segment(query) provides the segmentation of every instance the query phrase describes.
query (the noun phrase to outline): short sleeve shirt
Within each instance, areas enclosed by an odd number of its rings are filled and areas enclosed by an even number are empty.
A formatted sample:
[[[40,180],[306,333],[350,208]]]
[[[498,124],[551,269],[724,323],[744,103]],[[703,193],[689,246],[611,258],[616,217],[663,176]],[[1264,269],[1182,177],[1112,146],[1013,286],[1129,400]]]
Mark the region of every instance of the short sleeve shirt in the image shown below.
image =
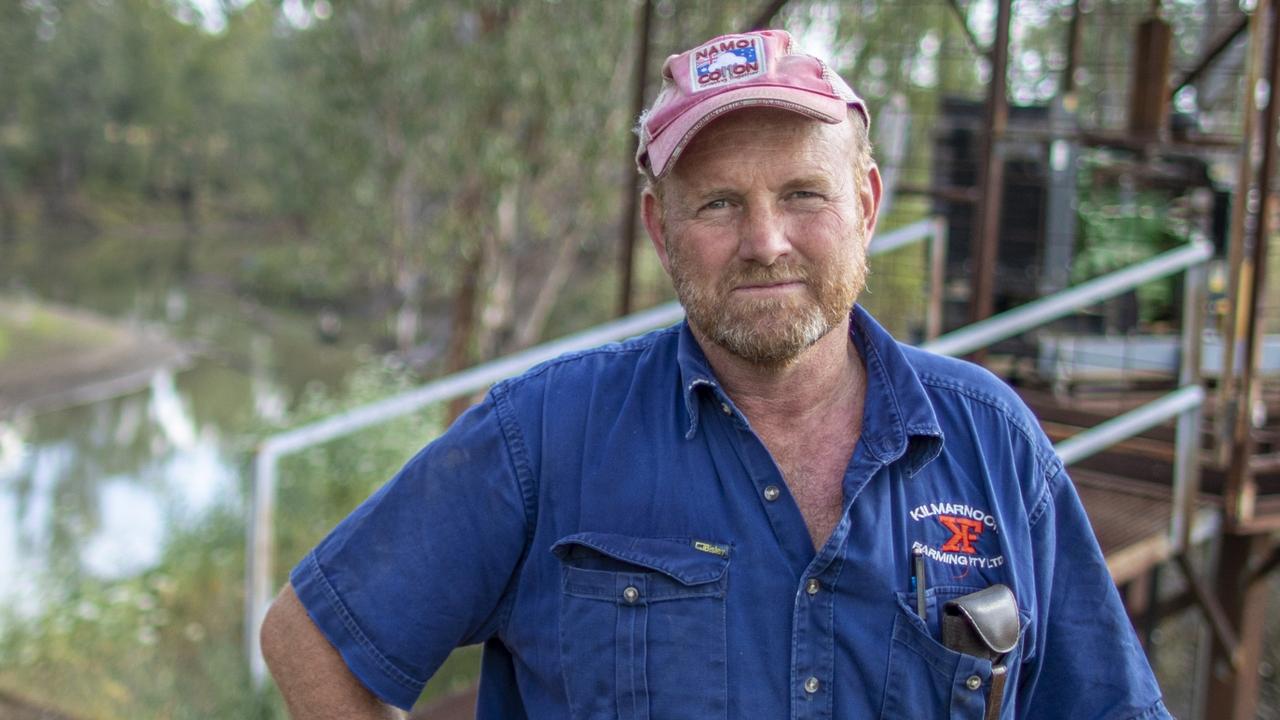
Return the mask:
[[[827,543],[817,548],[773,458],[715,377],[686,324],[635,339],[565,356],[503,381],[330,533],[292,572],[291,582],[311,617],[366,687],[388,703],[408,709],[452,648],[485,643],[478,713],[481,718],[560,720],[699,718],[983,718],[993,682],[992,660],[954,651],[940,642],[940,616],[945,602],[998,583],[1010,587],[1018,606],[1018,644],[997,662],[1005,668],[1003,718],[1169,718],[1072,484],[1029,411],[1007,385],[977,366],[896,343],[861,307],[853,310],[850,334],[867,368],[863,429],[843,478],[843,512]],[[919,614],[912,572],[918,555],[923,561],[926,612]]]

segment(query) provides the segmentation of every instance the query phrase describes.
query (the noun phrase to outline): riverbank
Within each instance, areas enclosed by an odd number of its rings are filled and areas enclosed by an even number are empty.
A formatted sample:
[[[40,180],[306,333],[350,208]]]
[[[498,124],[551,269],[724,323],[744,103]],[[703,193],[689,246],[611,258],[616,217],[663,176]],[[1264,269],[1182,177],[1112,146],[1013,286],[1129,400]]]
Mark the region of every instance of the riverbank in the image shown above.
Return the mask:
[[[18,414],[43,412],[118,396],[145,387],[157,370],[168,367],[185,366],[191,357],[186,347],[156,330],[114,321],[89,312],[22,298],[0,297],[0,420]]]

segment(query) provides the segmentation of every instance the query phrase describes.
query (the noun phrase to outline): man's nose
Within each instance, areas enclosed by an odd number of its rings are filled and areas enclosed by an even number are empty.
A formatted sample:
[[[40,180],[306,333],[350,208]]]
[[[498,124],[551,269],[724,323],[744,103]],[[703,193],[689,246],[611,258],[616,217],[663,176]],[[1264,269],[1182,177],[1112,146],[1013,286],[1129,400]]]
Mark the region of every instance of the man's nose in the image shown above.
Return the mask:
[[[791,248],[787,235],[784,219],[778,209],[768,204],[749,205],[743,217],[743,225],[740,232],[738,255],[740,259],[753,261],[766,266],[773,264],[778,258],[789,252]]]

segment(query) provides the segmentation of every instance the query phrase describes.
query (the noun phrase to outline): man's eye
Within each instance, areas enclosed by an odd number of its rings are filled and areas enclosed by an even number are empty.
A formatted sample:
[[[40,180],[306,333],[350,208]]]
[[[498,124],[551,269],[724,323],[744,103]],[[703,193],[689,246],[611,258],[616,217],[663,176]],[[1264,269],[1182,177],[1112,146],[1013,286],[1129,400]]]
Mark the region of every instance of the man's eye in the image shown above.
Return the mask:
[[[796,190],[791,193],[791,197],[794,199],[799,199],[803,200],[820,198],[822,196],[816,192],[805,190]]]
[[[709,202],[703,206],[703,210],[717,210],[729,208],[729,202],[724,199],[717,199]]]

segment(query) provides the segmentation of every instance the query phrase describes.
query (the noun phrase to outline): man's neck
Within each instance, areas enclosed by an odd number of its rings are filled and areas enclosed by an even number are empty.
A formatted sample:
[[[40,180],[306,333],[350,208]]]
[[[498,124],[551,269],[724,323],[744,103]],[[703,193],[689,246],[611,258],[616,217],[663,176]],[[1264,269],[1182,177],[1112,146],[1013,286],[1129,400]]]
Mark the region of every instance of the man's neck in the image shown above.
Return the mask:
[[[865,386],[862,361],[849,336],[849,327],[847,319],[789,363],[778,366],[761,366],[733,354],[706,338],[695,329],[694,333],[722,387],[755,426],[774,425],[780,422],[794,423],[809,418],[830,418],[833,408],[860,412]]]

